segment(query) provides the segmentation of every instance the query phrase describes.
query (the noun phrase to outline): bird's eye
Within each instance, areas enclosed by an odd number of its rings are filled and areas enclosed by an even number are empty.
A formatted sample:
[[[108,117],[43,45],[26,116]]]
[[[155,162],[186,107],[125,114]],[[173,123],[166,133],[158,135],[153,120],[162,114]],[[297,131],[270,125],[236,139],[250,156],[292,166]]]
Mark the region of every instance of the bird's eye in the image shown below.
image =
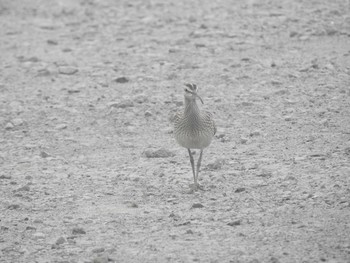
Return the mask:
[[[184,88],[184,91],[188,93],[191,92],[186,88]]]

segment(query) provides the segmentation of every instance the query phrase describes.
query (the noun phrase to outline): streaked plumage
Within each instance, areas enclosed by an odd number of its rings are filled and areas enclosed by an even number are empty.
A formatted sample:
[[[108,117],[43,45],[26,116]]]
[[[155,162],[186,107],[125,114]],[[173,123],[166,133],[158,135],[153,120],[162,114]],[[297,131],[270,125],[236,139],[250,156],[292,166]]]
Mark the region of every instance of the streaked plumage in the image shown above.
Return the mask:
[[[197,182],[203,149],[209,146],[216,132],[216,128],[215,123],[213,119],[212,114],[206,111],[201,111],[198,106],[196,102],[196,98],[199,98],[203,104],[203,102],[197,93],[197,86],[194,84],[186,84],[185,93],[185,106],[183,111],[176,114],[174,122],[174,135],[177,142],[183,147],[187,148],[189,153],[194,177],[195,189],[198,185]],[[197,169],[196,173],[194,167],[193,158],[190,149],[198,149],[201,151],[199,159],[197,165]]]

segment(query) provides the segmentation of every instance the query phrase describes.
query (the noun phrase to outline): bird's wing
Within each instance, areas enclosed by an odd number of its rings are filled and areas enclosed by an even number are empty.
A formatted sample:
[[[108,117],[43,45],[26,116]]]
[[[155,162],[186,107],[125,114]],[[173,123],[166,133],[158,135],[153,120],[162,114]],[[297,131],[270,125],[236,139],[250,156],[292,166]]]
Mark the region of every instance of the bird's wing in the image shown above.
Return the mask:
[[[206,111],[205,112],[205,122],[208,123],[213,130],[213,135],[215,135],[217,131],[217,128],[215,122],[213,118],[213,116],[210,112]]]

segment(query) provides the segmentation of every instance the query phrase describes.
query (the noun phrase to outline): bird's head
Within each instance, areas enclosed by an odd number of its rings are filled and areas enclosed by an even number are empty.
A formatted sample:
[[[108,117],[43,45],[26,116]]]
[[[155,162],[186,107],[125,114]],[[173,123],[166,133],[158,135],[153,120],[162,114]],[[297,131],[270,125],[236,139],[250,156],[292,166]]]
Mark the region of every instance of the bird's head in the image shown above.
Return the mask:
[[[189,100],[195,100],[197,97],[204,105],[204,103],[201,97],[197,94],[198,88],[196,84],[186,83],[185,86],[184,90],[185,92],[185,98]]]

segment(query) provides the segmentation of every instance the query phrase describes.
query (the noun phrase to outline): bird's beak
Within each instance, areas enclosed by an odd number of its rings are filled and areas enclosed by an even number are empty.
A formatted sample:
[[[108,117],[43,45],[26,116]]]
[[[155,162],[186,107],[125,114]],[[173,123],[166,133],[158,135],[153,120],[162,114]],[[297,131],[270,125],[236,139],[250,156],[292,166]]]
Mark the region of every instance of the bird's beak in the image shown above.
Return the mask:
[[[197,93],[192,93],[197,97],[198,97],[202,104],[204,104],[204,103],[202,99]]]

